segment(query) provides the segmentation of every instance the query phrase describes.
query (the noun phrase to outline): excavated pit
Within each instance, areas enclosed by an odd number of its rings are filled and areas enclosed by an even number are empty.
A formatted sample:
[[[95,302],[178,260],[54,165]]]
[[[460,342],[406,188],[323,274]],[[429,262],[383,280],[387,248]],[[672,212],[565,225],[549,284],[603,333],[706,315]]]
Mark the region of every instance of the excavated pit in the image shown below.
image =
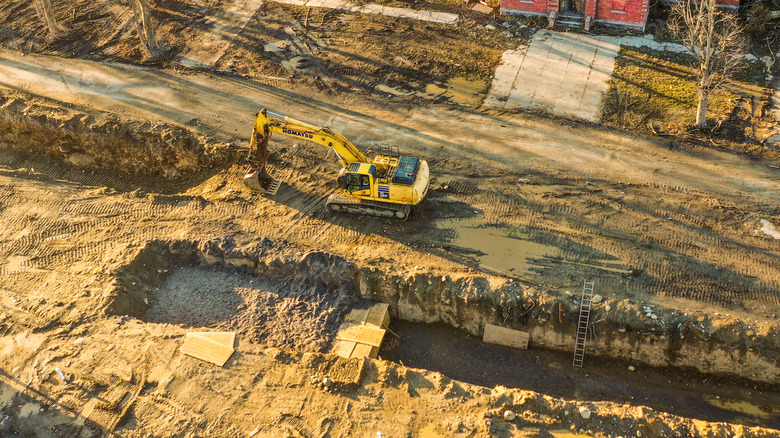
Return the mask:
[[[355,288],[328,283],[323,277],[307,276],[280,266],[259,272],[242,261],[214,257],[210,251],[190,242],[170,242],[152,241],[139,250],[134,260],[117,272],[113,298],[106,312],[113,315],[130,315],[150,323],[165,323],[197,328],[209,328],[222,331],[236,331],[242,339],[267,346],[307,352],[324,352],[328,350],[345,312],[362,304]],[[304,261],[314,265],[328,262],[328,256],[321,253],[311,253],[304,256]]]
[[[567,352],[573,351],[579,305],[579,296],[539,288],[500,278],[475,276],[455,278],[420,272],[403,276],[373,268],[360,267],[341,257],[318,251],[299,253],[265,239],[248,247],[236,248],[228,241],[154,241],[139,249],[133,261],[116,272],[116,285],[106,312],[115,315],[130,315],[150,321],[204,326],[235,330],[255,341],[301,349],[322,351],[330,342],[343,314],[352,306],[362,305],[364,299],[389,303],[393,318],[414,322],[441,322],[479,337],[486,322],[530,332],[530,347]],[[684,312],[622,300],[606,299],[595,305],[591,317],[595,336],[585,352],[590,357],[615,358],[656,367],[679,367],[707,374],[728,375],[770,384],[780,383],[777,365],[779,339],[776,326],[753,327],[744,322],[698,311]],[[182,320],[172,311],[182,299],[211,305],[212,291],[220,297],[217,306],[205,313],[190,313]]]

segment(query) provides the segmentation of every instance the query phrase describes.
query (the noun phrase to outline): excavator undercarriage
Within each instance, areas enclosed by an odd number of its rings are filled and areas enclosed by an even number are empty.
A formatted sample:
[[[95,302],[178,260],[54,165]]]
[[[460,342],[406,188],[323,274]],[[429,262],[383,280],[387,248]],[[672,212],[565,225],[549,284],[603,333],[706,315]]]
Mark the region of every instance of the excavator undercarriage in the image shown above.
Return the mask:
[[[357,199],[345,196],[340,193],[335,193],[330,196],[326,202],[327,208],[333,212],[341,212],[359,215],[364,214],[379,217],[386,217],[407,220],[411,213],[411,206],[407,204],[391,204],[375,201],[363,199]]]

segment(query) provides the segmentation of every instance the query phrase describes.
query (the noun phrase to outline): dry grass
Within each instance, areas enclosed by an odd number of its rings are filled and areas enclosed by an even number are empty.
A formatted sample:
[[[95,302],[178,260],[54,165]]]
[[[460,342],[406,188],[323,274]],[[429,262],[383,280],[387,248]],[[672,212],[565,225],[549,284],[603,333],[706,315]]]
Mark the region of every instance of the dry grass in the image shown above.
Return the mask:
[[[665,54],[647,49],[622,47],[618,55],[614,72],[606,98],[603,119],[606,123],[625,129],[638,130],[649,129],[647,125],[653,125],[666,132],[676,132],[694,123],[697,104],[697,88],[694,69],[690,67],[689,57],[677,54]],[[732,92],[720,90],[711,95],[708,118],[715,123],[729,119],[736,107],[740,96]]]

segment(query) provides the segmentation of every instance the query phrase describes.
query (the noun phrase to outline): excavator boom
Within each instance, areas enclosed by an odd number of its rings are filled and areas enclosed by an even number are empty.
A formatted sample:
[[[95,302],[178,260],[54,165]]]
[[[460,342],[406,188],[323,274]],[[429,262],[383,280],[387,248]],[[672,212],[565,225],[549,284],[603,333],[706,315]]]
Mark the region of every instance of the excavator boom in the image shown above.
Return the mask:
[[[342,135],[328,128],[319,127],[281,115],[262,110],[258,113],[254,128],[254,132],[274,132],[310,141],[332,149],[337,155],[343,167],[347,167],[348,163],[357,162],[365,163],[369,161],[365,155],[361,152],[347,139]]]

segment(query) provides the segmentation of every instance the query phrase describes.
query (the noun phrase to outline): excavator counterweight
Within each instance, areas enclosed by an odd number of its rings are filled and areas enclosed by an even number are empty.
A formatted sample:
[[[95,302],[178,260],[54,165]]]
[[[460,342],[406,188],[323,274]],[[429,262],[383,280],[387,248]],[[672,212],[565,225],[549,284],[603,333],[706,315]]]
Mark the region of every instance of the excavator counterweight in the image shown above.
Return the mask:
[[[401,156],[396,147],[383,147],[371,160],[344,136],[328,128],[314,126],[282,115],[271,113],[264,109],[257,114],[249,147],[249,156],[247,160],[253,168],[244,178],[244,182],[249,188],[270,196],[276,194],[281,182],[273,178],[266,169],[268,157],[268,143],[272,132],[306,140],[328,148],[335,152],[342,167],[343,186],[340,191],[330,196],[326,204],[330,211],[398,218],[404,220],[409,217],[412,208],[425,199],[429,186],[429,170],[427,162],[418,158]]]

